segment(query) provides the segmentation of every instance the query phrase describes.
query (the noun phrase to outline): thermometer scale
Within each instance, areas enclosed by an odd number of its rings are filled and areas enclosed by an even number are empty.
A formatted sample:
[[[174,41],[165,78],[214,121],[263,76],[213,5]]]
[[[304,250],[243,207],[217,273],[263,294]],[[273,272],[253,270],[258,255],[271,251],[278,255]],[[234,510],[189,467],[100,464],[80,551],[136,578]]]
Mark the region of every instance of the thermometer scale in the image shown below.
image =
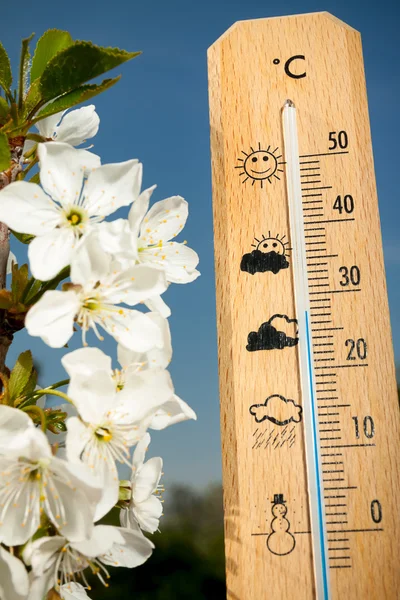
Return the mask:
[[[222,432],[227,588],[230,600],[380,598],[397,599],[400,580],[397,558],[399,543],[399,415],[361,45],[359,33],[328,13],[238,22],[209,49],[209,81]]]

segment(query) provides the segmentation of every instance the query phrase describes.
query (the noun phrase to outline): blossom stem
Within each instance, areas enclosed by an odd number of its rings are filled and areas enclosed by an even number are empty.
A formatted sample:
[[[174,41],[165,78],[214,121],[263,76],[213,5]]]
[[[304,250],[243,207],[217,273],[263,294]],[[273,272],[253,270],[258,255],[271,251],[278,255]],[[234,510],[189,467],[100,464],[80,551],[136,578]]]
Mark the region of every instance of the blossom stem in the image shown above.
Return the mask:
[[[66,380],[62,380],[49,386],[48,385],[48,389],[56,389],[56,388],[64,386],[69,384],[70,380],[68,379],[64,379]]]
[[[45,432],[47,428],[46,421],[46,417],[45,413],[39,406],[35,405],[30,405],[20,409],[22,411],[28,413],[36,413],[37,416],[39,416],[41,423],[41,430]]]
[[[62,398],[71,404],[74,405],[74,404],[71,398],[66,394],[65,393],[58,390],[53,389],[50,387],[39,390],[36,390],[34,395],[37,396],[48,395],[52,395],[57,396]]]
[[[36,156],[29,164],[26,169],[25,169],[18,175],[18,179],[20,180],[24,179],[29,172],[38,162],[38,157]]]

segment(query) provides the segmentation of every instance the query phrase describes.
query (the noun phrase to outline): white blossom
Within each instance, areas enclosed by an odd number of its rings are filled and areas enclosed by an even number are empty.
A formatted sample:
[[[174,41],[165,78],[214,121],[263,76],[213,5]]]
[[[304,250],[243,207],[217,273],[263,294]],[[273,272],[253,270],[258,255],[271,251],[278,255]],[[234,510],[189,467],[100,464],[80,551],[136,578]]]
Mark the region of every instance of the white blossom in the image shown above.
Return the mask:
[[[93,229],[95,225],[121,207],[131,204],[137,197],[140,191],[142,172],[142,165],[135,159],[120,163],[100,166],[99,158],[92,154],[83,150],[77,150],[66,144],[55,142],[40,144],[38,151],[40,162],[40,179],[43,190],[39,185],[23,181],[18,181],[10,184],[0,191],[0,220],[17,232],[36,236],[29,245],[28,254],[31,270],[34,277],[43,281],[51,280],[65,267],[70,264],[79,240]],[[89,177],[85,174],[90,170]]]
[[[72,336],[75,320],[82,328],[83,343],[86,344],[86,331],[93,329],[98,338],[102,339],[96,326],[100,326],[123,345],[135,351],[146,350],[161,343],[161,333],[159,327],[146,315],[139,311],[120,307],[122,303],[133,306],[152,296],[165,292],[166,287],[165,274],[157,268],[141,265],[136,265],[123,270],[100,248],[96,235],[90,235],[80,245],[73,258],[71,266],[71,284],[66,291],[48,290],[29,311],[26,317],[25,324],[29,335],[41,337],[49,346],[58,348],[64,346]]]
[[[159,528],[159,521],[163,511],[162,503],[159,497],[160,488],[159,484],[162,474],[163,460],[159,457],[153,457],[145,462],[145,455],[151,440],[150,436],[147,432],[136,446],[133,456],[132,463],[132,472],[130,481],[131,487],[131,499],[127,508],[121,509],[120,514],[120,521],[122,526],[135,529],[138,524],[142,530],[153,533]]]
[[[188,215],[188,203],[181,196],[174,196],[155,203],[148,211],[151,196],[155,186],[142,192],[135,203],[131,207],[127,221],[120,219],[111,223],[102,223],[97,227],[101,234],[100,242],[107,251],[115,255],[123,262],[133,260],[140,263],[154,265],[163,270],[169,283],[188,283],[194,281],[200,274],[196,269],[199,259],[195,251],[186,246],[186,242],[181,243],[174,241],[185,225]],[[170,316],[170,309],[158,295],[145,302],[151,311],[158,311],[165,317]]]
[[[38,121],[36,127],[40,135],[47,141],[56,141],[66,143],[75,147],[80,145],[97,134],[100,120],[93,104],[88,106],[68,111],[62,111]],[[36,141],[26,140],[24,146],[23,152],[24,154],[36,145]]]
[[[10,546],[24,544],[38,529],[43,510],[55,528],[71,540],[80,540],[91,535],[93,524],[93,515],[101,493],[97,482],[83,465],[73,465],[52,455],[51,449],[44,433],[36,428],[25,429],[25,445],[14,449],[0,456],[0,541]]]
[[[65,598],[85,598],[85,587],[90,589],[84,570],[88,568],[108,587],[107,581],[109,577],[107,566],[116,566],[132,568],[142,565],[151,555],[154,545],[141,532],[139,528],[133,529],[103,525],[96,525],[93,530],[90,538],[80,542],[72,542],[62,536],[42,537],[28,544],[24,551],[24,561],[32,567],[33,581],[33,587],[40,587],[40,591],[45,593],[53,587]]]
[[[99,519],[115,505],[118,499],[119,481],[116,462],[124,463],[130,466],[130,457],[129,448],[138,442],[146,431],[158,409],[173,398],[173,387],[169,373],[161,368],[140,372],[130,376],[129,383],[119,392],[111,368],[111,359],[97,348],[84,348],[63,356],[62,362],[70,377],[68,392],[80,416],[67,419],[66,451],[68,459],[72,462],[78,464],[83,461],[101,481],[103,492],[102,498],[97,507],[95,519]]]

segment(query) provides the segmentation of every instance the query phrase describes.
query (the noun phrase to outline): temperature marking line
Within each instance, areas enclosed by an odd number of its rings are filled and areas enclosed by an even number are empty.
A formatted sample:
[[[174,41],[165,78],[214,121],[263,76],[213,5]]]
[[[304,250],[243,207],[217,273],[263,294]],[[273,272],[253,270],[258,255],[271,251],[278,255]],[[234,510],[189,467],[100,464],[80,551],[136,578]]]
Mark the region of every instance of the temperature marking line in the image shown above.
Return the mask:
[[[300,171],[305,171],[316,170],[320,170],[320,167],[309,167],[307,168],[300,168]],[[305,163],[300,163],[303,164],[307,164]],[[318,162],[320,161],[316,161],[314,162]],[[315,161],[310,161],[313,162]]]
[[[369,529],[343,529],[335,531],[330,531],[327,533],[355,533],[374,532],[380,532],[385,530],[382,528],[371,528]]]
[[[283,129],[286,165],[286,177],[293,255],[296,311],[298,316],[299,334],[300,341],[299,346],[300,376],[304,418],[308,484],[315,582],[317,600],[330,600],[329,567],[327,559],[327,550],[326,529],[324,517],[324,495],[318,434],[318,422],[316,412],[316,399],[312,352],[312,336],[309,315],[309,297],[306,264],[303,209],[301,201],[301,185],[296,117],[296,110],[292,102],[288,100],[283,108]]]
[[[312,191],[317,190],[332,189],[332,186],[319,186],[321,187],[304,188],[302,188],[302,191]]]
[[[355,368],[368,367],[368,366],[367,362],[366,364],[352,365],[332,365],[324,367],[316,367],[316,369],[320,369],[327,368],[325,369],[336,368]]]
[[[326,255],[313,257],[309,257],[307,260],[313,260],[321,258],[334,258],[338,257],[338,254],[333,254],[329,255]],[[312,266],[314,265],[309,265]]]
[[[357,486],[338,486],[334,487],[327,487],[324,489],[329,490],[338,490],[353,489],[357,489]]]
[[[376,444],[374,443],[369,443],[371,444],[366,443],[364,444],[358,444],[340,445],[324,446],[324,448],[344,448],[363,447],[375,447]],[[350,406],[352,405],[348,405],[346,406]]]
[[[339,219],[330,219],[321,221],[313,222],[312,221],[303,223],[306,225],[311,224],[312,224],[333,223],[338,222],[355,221],[355,218],[343,218]]]
[[[326,156],[342,154],[347,154],[350,152],[348,151],[339,151],[335,152],[331,152],[314,154],[302,155],[301,154],[299,158],[305,158],[322,156]]]

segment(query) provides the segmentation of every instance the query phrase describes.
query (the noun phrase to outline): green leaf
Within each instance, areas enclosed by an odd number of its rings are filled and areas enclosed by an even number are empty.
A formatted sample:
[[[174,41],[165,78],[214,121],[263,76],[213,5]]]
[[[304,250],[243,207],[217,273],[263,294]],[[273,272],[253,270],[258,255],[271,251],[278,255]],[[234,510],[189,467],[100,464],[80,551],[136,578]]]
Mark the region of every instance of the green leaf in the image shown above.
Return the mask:
[[[7,102],[4,98],[0,96],[0,122],[1,124],[6,122],[8,118],[10,111],[10,107]]]
[[[18,99],[18,103],[19,109],[22,109],[25,97],[25,87],[28,81],[29,65],[30,58],[29,45],[30,42],[34,36],[32,33],[29,37],[22,40],[22,43],[20,59],[19,82]]]
[[[30,379],[33,368],[33,361],[31,351],[28,350],[20,354],[10,376],[9,387],[10,399],[13,400],[21,396]]]
[[[48,63],[59,51],[63,50],[73,44],[73,40],[69,32],[56,29],[50,29],[44,33],[38,41],[34,53],[30,75],[31,79],[31,83],[40,77],[45,69]]]
[[[102,74],[139,55],[139,52],[128,52],[115,48],[105,48],[93,45],[91,42],[79,41],[60,52],[50,60],[41,77],[40,82],[41,95],[43,100],[47,101],[55,98],[80,86],[86,82]]]
[[[0,85],[5,91],[9,91],[10,87],[12,83],[12,75],[10,61],[7,53],[2,44],[0,42]]]
[[[34,123],[42,119],[72,107],[80,103],[88,100],[108,89],[118,82],[121,77],[121,75],[113,79],[106,79],[101,84],[97,85],[94,84],[82,86],[68,93],[61,96],[41,110],[33,122]]]
[[[35,279],[29,281],[30,287],[25,289],[23,300],[24,304],[29,305],[30,305],[30,300],[35,297],[35,295],[39,292],[42,285],[42,281]]]
[[[12,234],[21,242],[25,244],[29,244],[35,236],[30,234],[25,234],[16,232],[12,230],[11,229]],[[34,180],[33,179],[32,177],[30,181]]]
[[[0,172],[5,170],[9,168],[11,163],[11,154],[8,141],[8,137],[4,132],[0,132]]]
[[[33,112],[35,108],[40,104],[41,97],[40,86],[40,79],[36,79],[31,85],[25,99],[24,108],[24,119]]]
[[[27,383],[23,389],[22,394],[25,396],[34,392],[37,382],[38,374],[35,368],[32,368],[32,370],[29,378]]]
[[[12,271],[12,275],[11,288],[13,303],[17,304],[21,299],[28,282],[29,277],[28,268],[27,264],[22,265],[19,269],[18,264],[13,264]]]

